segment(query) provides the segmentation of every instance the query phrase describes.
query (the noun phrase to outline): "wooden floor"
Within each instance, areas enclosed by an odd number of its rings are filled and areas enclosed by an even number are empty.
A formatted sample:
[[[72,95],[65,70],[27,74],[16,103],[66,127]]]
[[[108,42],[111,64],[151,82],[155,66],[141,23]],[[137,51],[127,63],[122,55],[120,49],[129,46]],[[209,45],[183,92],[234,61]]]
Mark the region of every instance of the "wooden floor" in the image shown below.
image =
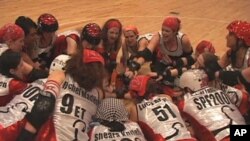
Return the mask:
[[[232,21],[236,19],[250,21],[250,1],[248,0],[0,0],[0,27],[7,23],[13,23],[16,18],[21,15],[28,16],[36,21],[39,15],[46,12],[54,15],[59,21],[60,27],[59,32],[82,27],[89,22],[95,22],[101,25],[109,18],[116,18],[120,19],[123,25],[127,25],[131,24],[136,25],[141,33],[145,33],[157,31],[161,29],[161,24],[165,16],[176,15],[182,20],[182,31],[188,35],[194,47],[199,41],[204,39],[212,41],[217,50],[217,54],[221,55],[226,48],[225,43],[225,37],[227,33],[226,26]]]

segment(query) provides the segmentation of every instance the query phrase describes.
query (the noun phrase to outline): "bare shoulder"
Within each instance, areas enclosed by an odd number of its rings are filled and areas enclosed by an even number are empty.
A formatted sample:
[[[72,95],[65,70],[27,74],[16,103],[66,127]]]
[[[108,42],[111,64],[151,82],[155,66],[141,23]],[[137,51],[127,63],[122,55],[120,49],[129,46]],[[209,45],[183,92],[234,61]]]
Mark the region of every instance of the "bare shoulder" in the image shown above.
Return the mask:
[[[189,37],[185,34],[184,36],[183,34],[182,41],[183,48],[185,52],[189,52],[192,51],[192,47]]]

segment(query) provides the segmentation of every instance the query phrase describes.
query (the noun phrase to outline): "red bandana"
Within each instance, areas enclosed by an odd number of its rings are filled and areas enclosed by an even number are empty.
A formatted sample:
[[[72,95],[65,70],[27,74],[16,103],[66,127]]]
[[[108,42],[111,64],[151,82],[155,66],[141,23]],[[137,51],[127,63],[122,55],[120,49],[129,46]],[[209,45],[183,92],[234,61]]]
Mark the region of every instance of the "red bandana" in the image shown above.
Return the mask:
[[[124,32],[131,31],[132,31],[137,35],[139,35],[139,33],[136,27],[137,26],[130,25],[128,27],[127,25],[124,29]]]
[[[215,49],[211,42],[204,40],[203,40],[197,45],[196,49],[196,53],[197,52],[200,54],[205,52],[206,51],[214,54],[215,53]]]
[[[150,78],[149,76],[143,75],[138,75],[136,76],[132,79],[130,83],[129,88],[131,91],[136,91],[139,97],[140,96],[144,96],[145,92],[146,92],[146,88],[148,81]]]
[[[169,17],[165,18],[162,24],[162,26],[166,26],[170,28],[174,31],[178,31],[180,27],[180,23],[181,23],[180,19],[179,19],[176,17]]]
[[[5,42],[9,40],[15,41],[16,40],[22,37],[24,37],[24,30],[23,32],[22,28],[17,25],[13,24],[7,24],[3,26],[0,30],[0,42]]]
[[[104,60],[102,56],[97,52],[89,49],[84,49],[83,54],[84,52],[83,57],[83,62],[86,63],[97,62],[101,62],[104,66]]]
[[[119,22],[114,20],[115,21],[110,21],[107,26],[108,28],[109,29],[115,27],[119,28],[120,30],[121,26]]]
[[[250,46],[250,23],[248,23],[245,21],[241,21],[235,20],[237,21],[234,21],[227,26],[227,30],[228,28],[229,32],[233,32],[237,37],[244,40],[246,44],[246,45]]]

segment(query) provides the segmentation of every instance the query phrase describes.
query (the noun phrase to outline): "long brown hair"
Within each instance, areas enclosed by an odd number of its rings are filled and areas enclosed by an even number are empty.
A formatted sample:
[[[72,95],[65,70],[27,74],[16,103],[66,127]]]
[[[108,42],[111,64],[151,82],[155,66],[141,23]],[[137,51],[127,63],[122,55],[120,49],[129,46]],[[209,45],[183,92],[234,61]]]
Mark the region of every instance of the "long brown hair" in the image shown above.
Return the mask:
[[[108,39],[108,33],[107,35],[109,28],[109,24],[112,22],[116,22],[120,25],[118,39],[119,40],[115,41],[115,44],[114,51],[117,51],[119,49],[119,45],[120,45],[122,41],[121,40],[122,30],[122,26],[121,22],[117,19],[112,19],[114,18],[107,20],[104,24],[102,28],[102,34],[103,44],[105,51],[108,51],[109,50]]]
[[[87,90],[90,90],[96,87],[103,89],[103,80],[105,76],[105,70],[103,64],[99,62],[85,63],[83,61],[83,53],[84,49],[82,48],[83,47],[79,48],[76,54],[72,56],[72,58],[71,59],[67,61],[65,69],[66,69],[66,74],[69,74],[73,79],[73,80],[77,82],[79,86]]]

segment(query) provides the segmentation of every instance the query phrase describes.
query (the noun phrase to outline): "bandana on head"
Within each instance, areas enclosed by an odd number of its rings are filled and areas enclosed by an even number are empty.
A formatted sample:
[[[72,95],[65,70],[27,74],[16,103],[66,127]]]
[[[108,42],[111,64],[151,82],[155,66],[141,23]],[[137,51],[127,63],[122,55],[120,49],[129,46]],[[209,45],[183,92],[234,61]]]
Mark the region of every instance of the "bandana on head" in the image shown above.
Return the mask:
[[[131,91],[136,91],[139,97],[140,96],[144,96],[146,91],[146,87],[149,79],[150,79],[150,77],[145,75],[138,75],[136,76],[132,79],[130,83],[129,88]]]
[[[120,30],[121,26],[121,25],[118,21],[114,20],[112,21],[110,21],[107,26],[108,28],[109,29],[115,27],[119,28]]]
[[[246,44],[246,45],[250,46],[250,23],[245,22],[247,21],[241,21],[238,20],[234,21],[227,26],[227,30],[228,28],[229,32],[233,32],[238,38],[244,40]]]
[[[130,25],[128,27],[127,25],[124,29],[124,32],[131,31],[133,31],[137,36],[139,33],[137,29],[136,26]]]
[[[180,27],[180,23],[181,23],[180,19],[179,19],[176,17],[169,17],[165,18],[162,24],[162,26],[166,26],[170,28],[174,31],[178,31]]]
[[[89,49],[84,49],[83,52],[83,61],[84,63],[99,62],[103,64],[104,66],[104,60],[102,56],[97,52]]]
[[[196,53],[197,52],[200,54],[205,52],[206,51],[214,54],[215,53],[215,49],[211,42],[204,40],[203,40],[197,45],[196,49]]]
[[[16,40],[22,37],[24,37],[24,30],[23,32],[22,28],[15,24],[7,24],[3,26],[0,30],[0,42],[5,42],[9,40],[15,41]]]

